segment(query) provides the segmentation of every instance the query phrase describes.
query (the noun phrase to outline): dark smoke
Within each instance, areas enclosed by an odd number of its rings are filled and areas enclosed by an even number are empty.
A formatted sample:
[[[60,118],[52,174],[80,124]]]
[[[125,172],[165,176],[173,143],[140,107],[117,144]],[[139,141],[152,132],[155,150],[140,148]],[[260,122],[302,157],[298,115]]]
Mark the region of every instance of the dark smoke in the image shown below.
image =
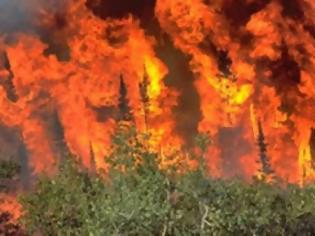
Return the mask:
[[[70,150],[67,145],[65,139],[64,129],[61,122],[57,111],[53,111],[50,115],[47,123],[47,127],[49,131],[51,140],[52,140],[52,146],[53,150],[56,155],[56,157],[61,163],[64,162],[66,157],[70,154],[71,154]]]
[[[156,0],[114,0],[116,1],[110,0],[99,0],[101,1],[93,0],[87,0],[86,4],[94,13],[96,15],[104,19],[111,18],[120,19],[130,15],[137,18],[141,20],[141,25],[145,25],[147,22],[151,21],[154,16],[154,12]]]
[[[34,1],[9,0],[0,0],[0,32],[3,33],[8,33],[20,31],[31,30],[33,10],[32,6]]]
[[[248,3],[248,1],[242,0],[225,0],[223,6],[223,12],[227,17],[230,23],[233,27],[237,27],[237,28],[246,24],[249,20],[251,16],[265,7],[271,0],[261,0],[251,1],[251,3]]]
[[[218,136],[218,141],[222,151],[221,156],[223,162],[222,165],[224,176],[229,177],[243,177],[244,173],[241,168],[242,164],[239,157],[243,156],[251,151],[251,147],[249,143],[243,138],[243,131],[244,133],[243,127],[223,127],[219,129]]]
[[[178,100],[178,106],[173,110],[176,122],[176,133],[182,136],[188,146],[193,143],[193,139],[196,135],[198,131],[198,124],[201,119],[200,102],[200,98],[198,94],[194,85],[194,77],[193,73],[189,70],[189,58],[180,51],[176,49],[168,37],[164,37],[164,44],[156,49],[158,57],[168,66],[169,72],[165,79],[166,85],[179,91],[180,93]]]
[[[66,25],[66,18],[64,17],[67,4],[70,0],[0,0],[0,31],[2,36],[4,35],[10,42],[13,40],[16,33],[29,33],[38,35],[48,46],[47,50],[45,52],[46,55],[54,54],[61,60],[69,60],[69,55],[66,43],[56,42],[55,38],[53,34],[63,29]],[[53,16],[53,22],[51,22],[51,26],[42,25],[42,18],[47,16],[42,13],[46,13]]]
[[[281,2],[283,7],[283,11],[282,12],[283,16],[291,18],[295,20],[302,20],[304,19],[304,15],[303,11],[301,7],[301,0],[283,0],[279,1]]]
[[[23,190],[27,191],[28,190],[30,189],[31,181],[31,173],[30,169],[29,164],[28,152],[25,145],[22,140],[21,140],[20,144],[18,148],[18,156],[20,159],[21,170],[20,174],[21,182]]]
[[[69,1],[66,0],[0,0],[0,33],[8,33],[24,31],[33,31],[36,27],[37,22],[37,18],[42,10],[52,12],[58,11],[60,9],[64,9],[64,5]]]

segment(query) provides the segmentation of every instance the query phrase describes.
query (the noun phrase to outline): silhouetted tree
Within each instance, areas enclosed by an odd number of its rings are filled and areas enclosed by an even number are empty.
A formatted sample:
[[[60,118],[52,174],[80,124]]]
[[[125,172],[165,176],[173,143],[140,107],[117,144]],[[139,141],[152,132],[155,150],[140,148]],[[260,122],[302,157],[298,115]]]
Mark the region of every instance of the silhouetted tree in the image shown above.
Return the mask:
[[[56,152],[57,152],[56,156],[58,156],[60,162],[64,162],[66,157],[72,154],[65,140],[64,128],[61,122],[57,111],[54,111],[52,115],[52,134],[54,141],[54,147],[56,148]]]
[[[13,82],[14,75],[11,69],[11,67],[9,59],[7,53],[3,53],[3,65],[5,69],[9,72],[9,76],[6,79],[1,82],[7,94],[7,98],[13,102],[17,102],[18,98]]]
[[[312,162],[312,166],[315,170],[315,129],[312,129],[311,132],[310,142],[311,152]]]
[[[96,172],[96,166],[95,155],[93,147],[92,142],[90,142],[90,169],[92,174],[95,174]]]
[[[270,164],[270,161],[267,154],[267,145],[265,141],[265,137],[262,126],[260,120],[258,123],[258,131],[257,144],[259,148],[259,158],[261,166],[261,169],[259,170],[263,175],[263,176],[267,177],[273,174],[273,171]]]
[[[139,85],[140,92],[142,103],[144,115],[144,120],[146,128],[147,130],[148,122],[148,116],[149,102],[148,89],[149,83],[148,76],[146,72],[146,70],[144,67],[144,76],[142,81]]]
[[[120,77],[120,94],[118,108],[119,106],[119,120],[128,121],[130,121],[132,118],[129,105],[128,104],[127,94],[127,90],[122,74]]]

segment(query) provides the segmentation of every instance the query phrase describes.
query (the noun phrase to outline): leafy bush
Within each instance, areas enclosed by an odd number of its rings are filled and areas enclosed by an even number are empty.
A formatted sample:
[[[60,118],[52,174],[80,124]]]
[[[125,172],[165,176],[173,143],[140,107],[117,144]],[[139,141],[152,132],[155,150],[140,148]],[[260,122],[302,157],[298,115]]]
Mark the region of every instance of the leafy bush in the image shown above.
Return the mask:
[[[160,156],[156,153],[152,152],[146,142],[146,136],[139,135],[133,130],[118,130],[117,134],[113,139],[113,153],[106,159],[111,167],[105,176],[91,174],[78,163],[69,158],[61,167],[58,175],[51,179],[44,177],[39,181],[36,191],[20,198],[24,209],[22,221],[29,234],[40,233],[44,235],[314,235],[315,209],[315,186],[309,186],[302,188],[295,186],[282,187],[275,184],[270,184],[257,180],[250,184],[237,180],[225,181],[211,178],[207,175],[199,155],[195,158],[192,152],[191,156],[200,161],[200,168],[180,174],[176,169],[160,170],[159,165]],[[205,144],[205,139],[199,139]],[[205,151],[204,146],[200,148]]]
[[[20,171],[20,167],[16,162],[12,161],[10,161],[0,160],[0,178],[9,178],[9,179],[13,177]]]
[[[53,179],[42,178],[39,183],[35,192],[21,198],[25,211],[22,221],[30,233],[39,232],[45,235],[154,235],[162,232],[170,206],[167,200],[167,194],[166,190],[167,180],[166,176],[158,169],[155,161],[156,155],[145,150],[135,137],[133,132],[121,132],[113,140],[115,147],[111,156],[107,158],[112,166],[106,178],[89,174],[79,163],[73,162],[71,157],[60,169],[60,173]],[[135,163],[139,161],[144,161],[140,164]]]

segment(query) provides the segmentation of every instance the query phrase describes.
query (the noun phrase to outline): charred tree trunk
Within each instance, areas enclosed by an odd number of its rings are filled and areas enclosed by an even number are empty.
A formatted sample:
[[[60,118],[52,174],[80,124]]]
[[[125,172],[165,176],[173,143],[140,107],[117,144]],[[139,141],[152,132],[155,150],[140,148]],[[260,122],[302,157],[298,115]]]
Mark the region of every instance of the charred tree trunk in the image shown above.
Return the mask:
[[[311,152],[312,162],[312,166],[315,170],[315,129],[313,129],[311,130],[310,145]]]
[[[127,90],[122,74],[120,77],[120,94],[118,107],[119,109],[119,116],[118,120],[121,121],[131,121],[132,119],[132,117],[130,109],[128,102],[127,94]]]
[[[148,129],[148,112],[149,104],[148,87],[149,83],[148,78],[145,67],[144,69],[145,73],[144,74],[143,80],[139,85],[140,92],[142,103],[142,107],[144,115],[145,130],[147,131]]]
[[[52,116],[52,131],[51,131],[53,135],[53,145],[56,153],[58,153],[58,158],[60,162],[64,162],[66,157],[70,155],[71,153],[66,143],[64,134],[64,130],[59,118],[58,113],[59,112],[55,111]]]
[[[11,67],[9,59],[7,53],[3,53],[2,59],[3,63],[3,67],[8,71],[8,75],[5,79],[1,81],[1,84],[4,88],[6,92],[7,96],[8,99],[13,102],[17,102],[18,100],[18,96],[17,96],[15,88],[13,82],[14,75],[11,69]]]
[[[267,177],[272,175],[274,173],[271,167],[269,158],[267,154],[267,145],[265,139],[265,137],[262,126],[260,120],[258,123],[258,132],[257,143],[259,150],[259,158],[261,166],[261,169],[259,170],[263,176]]]
[[[93,147],[92,142],[90,142],[90,171],[92,175],[95,175],[97,170],[96,168],[96,164],[95,155]]]

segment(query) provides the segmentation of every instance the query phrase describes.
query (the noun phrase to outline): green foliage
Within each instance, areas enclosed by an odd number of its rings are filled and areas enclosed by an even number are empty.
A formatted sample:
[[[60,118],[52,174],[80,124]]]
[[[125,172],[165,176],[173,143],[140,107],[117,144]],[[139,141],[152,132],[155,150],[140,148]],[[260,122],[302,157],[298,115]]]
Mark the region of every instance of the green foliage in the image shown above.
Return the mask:
[[[99,185],[103,185],[96,179],[90,179],[87,173],[79,169],[76,163],[68,161],[61,167],[59,175],[57,175],[55,179],[49,179],[43,176],[38,184],[36,192],[20,199],[26,211],[26,217],[21,221],[27,226],[27,230],[32,234],[36,232],[40,232],[45,235],[74,235],[81,234],[85,220],[86,214],[93,214],[93,208],[92,206],[95,202],[96,198],[96,194],[101,194]]]
[[[159,155],[151,151],[146,142],[148,136],[138,135],[134,129],[119,129],[113,140],[112,154],[106,158],[111,167],[105,177],[91,175],[78,163],[67,161],[60,169],[60,173],[52,179],[43,177],[39,182],[36,191],[20,198],[24,209],[23,224],[31,235],[37,232],[47,235],[176,235],[305,235],[314,235],[315,209],[315,186],[309,186],[302,188],[295,186],[283,187],[257,180],[250,184],[237,180],[224,181],[208,177],[202,164],[200,169],[180,174],[175,171],[163,171],[158,168]],[[196,141],[204,145],[208,143],[205,137],[201,137]],[[200,146],[200,150],[206,150],[204,146]]]
[[[78,163],[74,163],[70,160],[61,167],[60,172],[54,179],[42,178],[39,183],[35,192],[21,198],[21,202],[25,210],[25,214],[21,221],[30,233],[39,232],[45,235],[155,235],[162,232],[170,205],[167,199],[167,194],[166,190],[167,180],[163,173],[157,170],[156,155],[147,151],[137,140],[134,131],[129,132],[120,132],[113,138],[114,146],[112,155],[107,158],[112,166],[106,179],[95,176],[89,176],[88,171],[84,170]],[[136,164],[139,160],[143,163]]]
[[[10,160],[9,161],[5,160],[0,160],[0,180],[1,178],[0,185],[0,192],[8,192],[12,184],[13,183],[9,181],[13,179],[13,178],[17,176],[20,170],[20,166],[15,162]]]
[[[0,178],[7,178],[9,179],[13,177],[18,173],[20,169],[19,165],[15,162],[14,161],[10,161],[0,160]]]

